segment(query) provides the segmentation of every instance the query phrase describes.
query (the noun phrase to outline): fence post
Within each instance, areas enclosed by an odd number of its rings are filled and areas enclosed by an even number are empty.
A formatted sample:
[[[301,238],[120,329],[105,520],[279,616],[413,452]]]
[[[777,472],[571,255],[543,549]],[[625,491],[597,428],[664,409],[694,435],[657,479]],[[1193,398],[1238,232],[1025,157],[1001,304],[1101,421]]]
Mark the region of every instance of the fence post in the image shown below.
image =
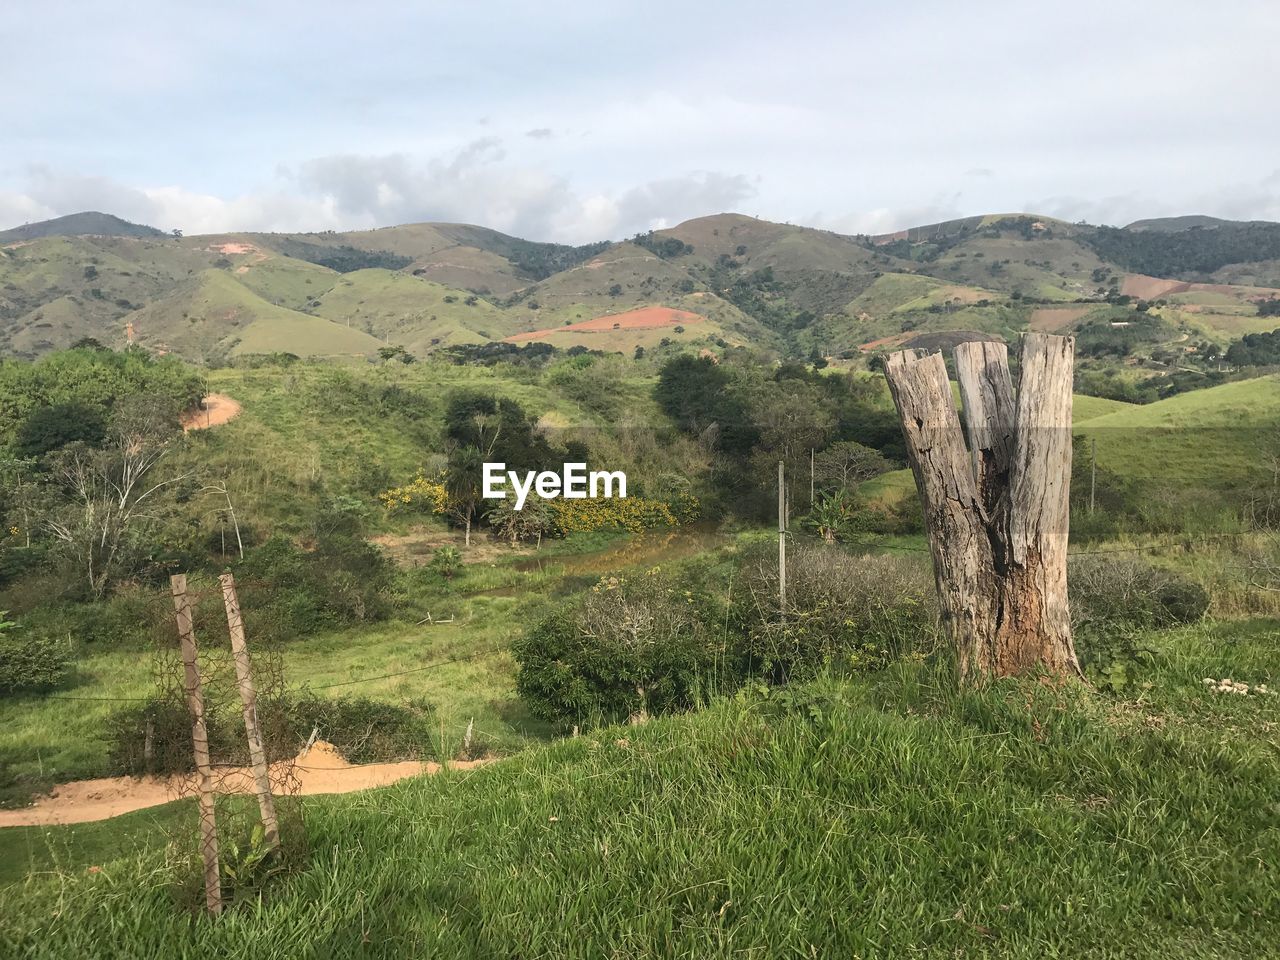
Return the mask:
[[[778,465],[778,525],[779,547],[779,588],[780,622],[785,625],[786,619],[786,549],[787,513],[784,467],[784,461],[779,460]]]
[[[229,572],[221,575],[220,579],[234,660],[239,694],[242,702],[245,727],[257,796],[266,844],[273,849],[279,844],[278,824],[271,787],[270,778],[256,712],[256,692],[253,685],[250,659],[233,575]]]
[[[185,574],[173,574],[170,579],[184,668],[185,688],[188,707],[193,719],[193,750],[198,779],[200,831],[206,895],[206,906],[209,912],[216,915],[222,912],[222,901],[218,841],[207,731],[204,713],[204,704],[190,601],[187,592],[187,580]]]

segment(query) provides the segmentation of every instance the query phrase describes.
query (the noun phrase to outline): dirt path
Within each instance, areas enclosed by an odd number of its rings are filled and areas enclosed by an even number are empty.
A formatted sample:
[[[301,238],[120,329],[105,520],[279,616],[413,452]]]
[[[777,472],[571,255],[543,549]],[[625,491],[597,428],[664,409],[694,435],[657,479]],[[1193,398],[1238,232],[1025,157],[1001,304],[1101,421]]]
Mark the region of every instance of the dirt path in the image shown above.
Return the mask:
[[[184,432],[223,425],[239,415],[242,410],[241,404],[226,394],[211,393],[202,400],[201,406],[185,415],[182,422]]]
[[[0,827],[62,825],[102,820],[193,795],[190,774],[166,777],[120,777],[70,782],[57,787],[47,796],[41,797],[30,807],[14,810],[0,810]],[[297,780],[299,795],[338,794],[389,785],[407,777],[438,772],[443,768],[438,763],[415,761],[358,765],[348,764],[333,746],[319,740],[308,753],[297,756],[292,768],[292,778]],[[252,793],[252,774],[247,768],[225,767],[216,769],[217,790],[222,793]],[[490,761],[449,761],[448,770],[472,769]],[[288,776],[287,765],[278,765],[273,771],[273,783]]]

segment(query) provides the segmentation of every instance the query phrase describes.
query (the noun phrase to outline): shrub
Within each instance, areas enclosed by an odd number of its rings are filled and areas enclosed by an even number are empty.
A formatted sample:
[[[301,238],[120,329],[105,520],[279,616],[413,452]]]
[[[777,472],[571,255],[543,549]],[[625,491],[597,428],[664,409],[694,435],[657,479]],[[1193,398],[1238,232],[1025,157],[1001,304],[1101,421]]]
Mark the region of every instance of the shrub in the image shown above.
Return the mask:
[[[295,701],[288,703],[284,713],[295,741],[301,746],[309,739],[313,730],[318,730],[318,739],[328,741],[351,763],[383,762],[437,757],[435,707],[420,697],[398,704],[361,697],[330,698],[305,694]]]
[[[516,685],[522,699],[537,716],[565,723],[607,722],[694,707],[705,695],[721,653],[703,619],[710,605],[709,599],[680,588],[666,577],[652,571],[632,579],[609,578],[598,583],[578,606],[562,610],[541,622],[513,646],[519,669]]]
[[[194,770],[192,747],[192,719],[184,700],[178,694],[170,697],[154,696],[141,703],[115,712],[105,721],[103,735],[106,742],[109,768],[113,774],[132,776],[184,773]],[[205,723],[211,757],[218,763],[247,763],[247,746],[240,714],[227,709],[220,710],[206,700]],[[260,702],[260,722],[268,713],[265,700]],[[268,750],[269,760],[279,759],[279,752]]]
[[[426,513],[440,513],[444,511],[449,501],[442,477],[433,478],[420,471],[410,483],[385,490],[377,496],[388,510],[409,506]]]
[[[382,619],[387,615],[392,566],[378,546],[348,534],[332,534],[321,538],[313,550],[304,550],[282,537],[276,537],[247,552],[245,560],[235,568],[245,608],[254,611],[258,629],[279,638],[295,637],[345,624]]]
[[[65,678],[71,666],[68,645],[50,641],[42,637],[20,632],[16,623],[7,619],[5,611],[0,611],[0,692],[5,694],[40,692],[57,687]]]
[[[629,496],[625,498],[567,499],[548,500],[546,504],[551,514],[555,531],[561,535],[614,528],[620,528],[633,533],[640,533],[647,529],[676,526],[678,521],[669,504],[659,501]],[[690,504],[682,504],[681,509],[688,512]]]
[[[1153,661],[1156,653],[1148,638],[1148,630],[1199,621],[1206,612],[1210,599],[1208,592],[1196,582],[1131,557],[1078,557],[1069,565],[1069,587],[1077,653],[1083,669],[1097,686],[1119,694],[1137,682]]]
[[[461,553],[456,547],[446,545],[434,550],[430,564],[430,569],[445,579],[450,580],[462,570],[463,564]]]
[[[767,552],[747,562],[743,585],[734,604],[733,616],[742,636],[743,670],[778,683],[811,676],[827,668],[866,669],[878,667],[909,652],[931,653],[937,642],[936,594],[925,569],[900,557],[854,556],[831,546],[798,546],[787,553],[787,605],[785,623],[780,622],[778,602],[778,568],[776,556]]]
[[[361,763],[437,757],[435,707],[420,698],[398,704],[358,697],[327,698],[304,692],[301,696],[261,697],[258,702],[258,718],[268,762],[293,758],[316,730],[318,739],[330,742],[349,763]],[[191,717],[181,696],[175,691],[173,695],[156,697],[112,714],[105,726],[110,770],[121,775],[188,773],[194,769]],[[205,720],[211,758],[215,764],[247,765],[248,754],[240,702],[219,702],[207,697]]]
[[[1077,628],[1094,629],[1110,625],[1156,628],[1195,622],[1204,616],[1210,601],[1209,593],[1196,582],[1138,559],[1122,556],[1074,557],[1069,566],[1069,587],[1073,616]]]

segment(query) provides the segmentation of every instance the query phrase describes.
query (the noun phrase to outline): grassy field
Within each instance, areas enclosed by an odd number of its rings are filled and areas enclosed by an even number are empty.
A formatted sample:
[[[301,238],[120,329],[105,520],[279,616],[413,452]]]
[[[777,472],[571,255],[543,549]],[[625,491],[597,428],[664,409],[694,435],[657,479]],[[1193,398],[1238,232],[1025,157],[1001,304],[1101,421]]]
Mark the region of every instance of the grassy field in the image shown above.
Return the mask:
[[[607,534],[582,534],[535,551],[529,547],[518,551],[485,542],[462,555],[470,562],[452,582],[420,576],[392,620],[320,634],[270,648],[280,656],[283,676],[289,689],[321,691],[326,696],[350,695],[400,703],[423,697],[435,707],[445,741],[456,743],[473,719],[476,734],[490,751],[503,755],[550,736],[549,727],[529,716],[515,695],[511,641],[569,592],[586,588],[602,573],[681,554],[678,534],[632,540]],[[157,693],[157,651],[136,647],[88,653],[77,660],[74,683],[53,696],[0,697],[0,755],[6,758],[9,773],[40,785],[109,775],[105,723],[132,698],[144,698]],[[198,624],[209,646],[225,642],[215,609]],[[429,535],[430,543],[462,543],[459,534],[439,531]],[[208,591],[210,584],[193,579],[192,591]],[[253,638],[253,612],[246,609],[246,626]],[[702,545],[702,536],[690,533],[690,544]],[[427,616],[452,622],[423,623]]]
[[[611,730],[529,751],[479,771],[408,781],[380,791],[305,801],[310,862],[216,922],[190,916],[195,870],[190,849],[164,848],[165,826],[195,810],[175,805],[92,826],[0,831],[4,879],[30,878],[4,888],[3,951],[28,956],[203,956],[214,955],[659,957],[799,956],[1214,957],[1271,955],[1280,915],[1280,832],[1275,828],[1273,787],[1280,772],[1280,699],[1214,695],[1199,680],[1224,675],[1265,683],[1280,669],[1271,622],[1248,627],[1183,629],[1156,637],[1161,649],[1151,684],[1136,700],[1116,702],[1076,689],[1007,682],[981,693],[955,694],[926,668],[902,666],[860,681],[830,681],[775,694],[739,696],[697,714]]]
[[[1186,393],[1150,404],[1134,406],[1085,420],[1078,431],[1084,437],[1096,440],[1099,467],[1128,479],[1159,482],[1163,486],[1239,492],[1254,488],[1264,479],[1266,450],[1275,442],[1277,421],[1280,417],[1280,377],[1262,377]]]

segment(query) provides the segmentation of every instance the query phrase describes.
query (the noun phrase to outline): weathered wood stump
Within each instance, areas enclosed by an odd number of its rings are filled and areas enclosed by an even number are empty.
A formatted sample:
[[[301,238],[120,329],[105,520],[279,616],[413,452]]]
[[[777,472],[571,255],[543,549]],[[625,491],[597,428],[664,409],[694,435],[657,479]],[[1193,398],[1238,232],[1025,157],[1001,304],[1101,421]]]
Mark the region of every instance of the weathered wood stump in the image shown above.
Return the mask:
[[[1020,388],[1015,396],[1004,343],[974,342],[958,345],[954,354],[969,441],[967,450],[943,357],[906,350],[889,355],[885,373],[902,423],[910,463],[923,506],[945,630],[953,643],[962,680],[970,683],[1036,671],[1080,675],[1071,635],[1066,577],[1071,457],[1072,338],[1029,333],[1022,340]]]

